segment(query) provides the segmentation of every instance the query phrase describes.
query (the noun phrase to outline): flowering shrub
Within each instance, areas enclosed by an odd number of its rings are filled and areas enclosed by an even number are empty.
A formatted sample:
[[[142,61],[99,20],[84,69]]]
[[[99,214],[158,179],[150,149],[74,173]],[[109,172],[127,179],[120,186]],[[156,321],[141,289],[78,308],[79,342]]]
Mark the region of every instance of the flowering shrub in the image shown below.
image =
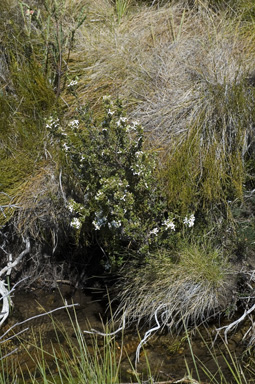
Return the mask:
[[[153,173],[156,165],[155,155],[143,150],[143,129],[137,121],[129,121],[124,114],[120,101],[113,103],[109,97],[104,97],[104,116],[101,122],[95,122],[88,114],[86,110],[79,110],[77,116],[63,126],[59,124],[59,120],[51,118],[47,124],[50,129],[54,130],[54,136],[59,138],[59,142],[61,146],[71,183],[76,183],[75,191],[69,199],[68,207],[71,217],[71,227],[75,228],[78,232],[77,236],[79,240],[96,241],[106,254],[114,258],[115,253],[124,247],[139,248],[148,244],[147,239],[156,222],[162,221],[164,210],[164,200],[160,195]]]
[[[142,254],[168,241],[176,229],[178,219],[171,218],[167,211],[166,199],[161,195],[154,173],[157,164],[155,154],[144,150],[143,145],[144,140],[143,129],[139,122],[129,120],[125,115],[120,101],[113,103],[107,95],[104,99],[104,118],[99,122],[94,121],[86,110],[78,110],[77,116],[62,126],[58,119],[50,118],[46,125],[59,140],[69,176],[70,190],[74,191],[68,199],[68,208],[71,219],[70,225],[76,232],[76,236],[79,242],[96,242],[108,257],[113,261],[121,261],[120,255],[126,249],[136,249]],[[184,219],[184,223],[190,227],[194,224],[194,215]]]

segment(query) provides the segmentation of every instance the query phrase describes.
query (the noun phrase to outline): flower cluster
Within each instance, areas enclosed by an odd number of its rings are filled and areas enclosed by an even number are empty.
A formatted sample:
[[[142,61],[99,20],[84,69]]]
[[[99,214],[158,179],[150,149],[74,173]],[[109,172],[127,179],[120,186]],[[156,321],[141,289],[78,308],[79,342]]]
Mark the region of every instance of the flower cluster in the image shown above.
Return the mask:
[[[181,218],[169,218],[163,221],[161,225],[157,227],[155,227],[149,232],[149,236],[154,235],[154,236],[158,236],[166,231],[170,230],[175,232],[177,227],[181,228],[181,223],[182,223],[186,226],[190,227],[190,228],[194,226],[195,218],[194,214],[191,214],[190,218],[186,217],[182,220]],[[176,225],[174,222],[175,219],[178,223],[179,221],[179,225]]]
[[[69,122],[69,127],[72,129],[78,129],[79,127],[79,120],[75,119]]]
[[[160,230],[156,227],[154,228],[150,231],[149,235],[157,235],[159,231]]]
[[[82,225],[81,221],[77,218],[73,218],[70,224],[71,226],[72,227],[76,229],[80,229]]]
[[[46,128],[52,130],[50,129],[57,130],[59,128],[60,124],[60,122],[58,118],[54,119],[53,116],[49,116],[51,117],[46,121]]]
[[[191,214],[190,217],[188,217],[186,216],[183,221],[184,224],[189,227],[193,227],[194,226],[195,218],[194,214]]]
[[[173,221],[173,219],[168,219],[163,222],[163,226],[164,226],[166,230],[170,229],[174,231],[175,231],[176,226],[175,225]]]
[[[76,80],[71,80],[69,84],[66,86],[69,88],[76,86],[78,83],[78,81]]]

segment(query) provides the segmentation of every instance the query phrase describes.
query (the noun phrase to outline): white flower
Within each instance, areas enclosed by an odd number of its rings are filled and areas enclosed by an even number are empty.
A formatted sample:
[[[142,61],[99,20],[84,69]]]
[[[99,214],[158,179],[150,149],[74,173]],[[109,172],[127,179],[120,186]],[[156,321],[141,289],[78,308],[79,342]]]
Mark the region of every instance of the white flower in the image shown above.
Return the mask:
[[[101,227],[106,224],[107,220],[107,218],[103,216],[103,212],[102,211],[100,212],[96,212],[95,214],[95,218],[92,223],[94,226],[95,230],[100,230]]]
[[[135,153],[135,157],[138,158],[143,155],[144,152],[142,151],[138,151],[136,152]]]
[[[81,225],[82,225],[81,221],[77,218],[73,218],[70,225],[74,228],[76,229],[80,229]]]
[[[68,143],[64,143],[63,148],[67,153],[70,148],[67,144]]]
[[[109,229],[113,228],[117,228],[121,227],[121,221],[117,221],[113,220],[112,222],[108,223],[108,225]]]
[[[195,218],[194,214],[191,214],[191,216],[189,218],[186,216],[183,221],[183,223],[189,227],[193,227],[194,226]]]
[[[127,117],[123,117],[121,116],[117,122],[118,123],[116,123],[118,127],[122,125],[122,123],[128,122],[126,121],[128,120]]]
[[[159,230],[158,228],[154,228],[154,229],[150,231],[150,235],[158,235],[156,234],[160,231]]]
[[[170,228],[171,230],[175,231],[175,223],[174,225],[173,220],[169,219],[168,219],[164,221],[163,224],[166,228],[166,230]]]
[[[126,128],[127,132],[134,131],[138,130],[137,129],[138,124],[139,126],[139,122],[135,121],[133,121],[130,126],[129,124]]]
[[[68,210],[72,213],[74,211],[74,207],[75,201],[74,200],[70,200],[68,204]]]
[[[95,198],[95,200],[99,200],[100,198],[103,194],[103,192],[99,190],[96,195]]]
[[[109,108],[107,112],[109,116],[110,114],[112,116],[115,112],[110,110]]]
[[[95,220],[91,223],[94,225],[95,230],[100,230],[101,226],[102,225],[99,225]]]
[[[69,125],[72,129],[79,128],[79,120],[75,119],[75,120],[70,121]]]
[[[59,121],[58,117],[55,121],[52,116],[47,120],[46,127],[46,128],[50,129],[52,128],[56,128],[54,129],[58,128],[59,124]]]
[[[72,87],[78,84],[78,81],[77,80],[73,80],[66,86],[68,87]]]
[[[139,171],[133,167],[130,168],[133,174],[133,175],[137,175],[140,176],[142,172],[141,170]]]

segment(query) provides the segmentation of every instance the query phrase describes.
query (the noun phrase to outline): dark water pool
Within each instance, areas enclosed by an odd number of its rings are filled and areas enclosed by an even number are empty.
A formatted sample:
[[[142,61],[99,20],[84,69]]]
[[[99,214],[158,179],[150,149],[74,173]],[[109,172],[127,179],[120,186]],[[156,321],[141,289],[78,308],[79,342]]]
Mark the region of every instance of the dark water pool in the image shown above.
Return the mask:
[[[189,339],[185,333],[180,335],[156,334],[148,340],[141,355],[137,370],[140,374],[147,371],[146,357],[148,359],[152,374],[157,381],[178,380],[187,374],[187,366],[193,371],[196,378],[193,355],[211,372],[216,374],[219,364],[226,377],[229,377],[229,383],[232,383],[232,376],[229,372],[228,364],[234,369],[234,364],[228,356],[237,356],[237,361],[244,367],[251,364],[251,354],[244,354],[246,346],[242,339],[246,330],[245,325],[231,336],[228,343],[228,351],[219,337],[212,348],[212,341],[215,336],[215,323],[206,328],[200,326],[199,333],[188,333]],[[7,323],[1,331],[2,334],[16,323],[21,323],[27,319],[56,309],[62,306],[65,299],[68,304],[80,304],[75,307],[75,315],[82,330],[88,330],[92,328],[103,331],[103,323],[107,318],[106,303],[103,293],[91,294],[78,291],[72,292],[69,286],[63,285],[58,289],[52,292],[46,292],[40,289],[29,292],[16,292],[13,299],[14,305],[14,310]],[[28,369],[33,370],[35,364],[30,357],[33,353],[33,345],[38,334],[38,341],[43,342],[44,349],[51,348],[52,344],[57,346],[56,334],[53,327],[51,318],[47,315],[36,318],[17,326],[5,336],[5,339],[12,334],[25,330],[20,336],[22,343],[16,338],[6,342],[5,350],[9,353],[15,349],[17,350],[10,357],[21,366],[24,371]],[[123,334],[116,335],[115,340],[117,354],[119,349],[123,351],[121,360],[122,370],[122,381],[129,382],[132,378],[132,372],[130,362],[134,364],[136,349],[139,343],[139,337],[136,329],[127,329]],[[72,337],[74,332],[69,316],[64,309],[51,313],[56,321],[62,323],[67,333]],[[206,375],[200,370],[201,380],[208,382]],[[142,338],[147,328],[139,329]],[[89,345],[91,336],[84,335]],[[59,337],[60,342],[66,343],[64,338]],[[28,354],[24,350],[24,342],[27,346]],[[191,354],[190,343],[193,349]]]

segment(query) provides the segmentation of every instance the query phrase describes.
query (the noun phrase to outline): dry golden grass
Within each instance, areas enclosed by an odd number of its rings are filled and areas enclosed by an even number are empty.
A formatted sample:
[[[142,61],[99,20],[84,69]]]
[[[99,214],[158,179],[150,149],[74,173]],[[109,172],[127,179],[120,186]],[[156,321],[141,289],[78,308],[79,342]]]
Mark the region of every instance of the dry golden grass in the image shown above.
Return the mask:
[[[56,174],[55,163],[45,162],[44,166],[36,171],[32,175],[27,177],[27,180],[22,183],[13,198],[12,203],[16,205],[18,208],[13,219],[15,227],[18,233],[29,235],[33,238],[38,240],[45,235],[49,235],[48,231],[53,233],[60,219],[63,208],[63,203],[58,202],[62,197],[61,187],[59,183],[59,179]]]
[[[240,34],[238,20],[230,21],[222,14],[218,16],[205,8],[195,11],[185,9],[181,3],[157,8],[145,7],[136,7],[125,16],[119,24],[114,16],[114,6],[106,0],[94,1],[92,8],[88,1],[88,13],[86,22],[79,33],[71,66],[71,72],[78,75],[80,79],[78,88],[79,100],[97,106],[103,94],[110,94],[120,97],[125,100],[132,114],[141,120],[147,129],[160,136],[163,142],[170,131],[182,132],[201,109],[201,105],[204,101],[204,88],[209,84],[214,84],[230,83],[249,71],[253,64],[254,48],[249,39],[245,38]]]

